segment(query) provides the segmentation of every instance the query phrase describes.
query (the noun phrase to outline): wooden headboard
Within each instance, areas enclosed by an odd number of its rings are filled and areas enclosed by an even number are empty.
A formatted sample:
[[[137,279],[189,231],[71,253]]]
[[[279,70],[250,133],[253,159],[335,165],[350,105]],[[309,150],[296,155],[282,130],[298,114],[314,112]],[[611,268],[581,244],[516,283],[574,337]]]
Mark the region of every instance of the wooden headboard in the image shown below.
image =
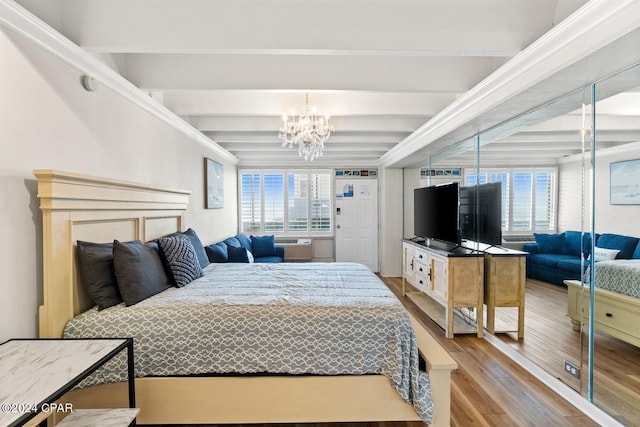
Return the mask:
[[[177,231],[184,231],[184,213],[188,205],[190,191],[157,188],[144,185],[52,170],[33,170],[38,182],[38,194],[43,221],[43,304],[39,309],[39,337],[44,338],[60,338],[67,320],[93,306],[76,272],[76,241],[111,242],[115,239],[126,241],[138,239],[144,242]]]

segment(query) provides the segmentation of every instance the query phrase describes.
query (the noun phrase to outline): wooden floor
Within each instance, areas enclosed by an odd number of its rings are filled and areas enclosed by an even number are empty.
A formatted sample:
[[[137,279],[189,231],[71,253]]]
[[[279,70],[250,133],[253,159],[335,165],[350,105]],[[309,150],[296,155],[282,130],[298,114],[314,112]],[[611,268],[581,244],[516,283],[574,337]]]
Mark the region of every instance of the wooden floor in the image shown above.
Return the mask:
[[[457,362],[459,367],[452,375],[452,427],[483,426],[592,426],[598,425],[567,402],[484,339],[479,339],[474,335],[456,335],[455,339],[446,339],[443,330],[416,308],[411,301],[401,295],[401,278],[383,278],[384,282],[394,291],[412,314],[418,318]]]
[[[505,342],[554,376],[581,393],[585,398],[587,394],[587,373],[583,371],[579,380],[566,373],[563,369],[563,361],[568,360],[583,367],[587,367],[587,334],[574,331],[566,314],[567,306],[567,292],[565,287],[528,279],[526,284],[525,335],[524,340],[517,340],[515,333],[496,334]],[[640,426],[640,348],[629,344],[603,333],[596,332],[594,344],[594,403],[623,423],[628,426]],[[499,309],[497,316],[503,325],[516,324],[516,311],[511,309]]]

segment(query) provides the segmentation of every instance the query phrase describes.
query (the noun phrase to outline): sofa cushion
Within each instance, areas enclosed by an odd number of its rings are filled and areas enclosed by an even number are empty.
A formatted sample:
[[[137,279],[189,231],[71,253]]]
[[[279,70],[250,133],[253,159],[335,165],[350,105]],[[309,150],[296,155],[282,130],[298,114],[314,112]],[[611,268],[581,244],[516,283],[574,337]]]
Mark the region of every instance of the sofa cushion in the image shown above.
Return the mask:
[[[632,256],[633,259],[640,259],[640,242],[639,242]]]
[[[207,255],[210,262],[221,263],[228,262],[228,248],[226,244],[222,242],[218,242],[218,243],[206,246],[205,251]]]
[[[553,254],[543,253],[545,254],[530,255],[527,260],[527,263],[533,265],[538,266],[542,266],[552,268],[557,268],[558,261],[569,258],[564,254]]]
[[[279,263],[283,262],[283,258],[280,256],[266,256],[262,257],[256,257],[255,260],[256,263]]]
[[[596,245],[601,248],[612,249],[619,249],[620,251],[616,258],[619,259],[631,259],[640,239],[633,237],[614,234],[603,234],[596,240]]]
[[[558,234],[554,234],[534,233],[534,237],[538,246],[538,250],[540,254],[561,254],[565,253],[565,242],[564,233]]]
[[[242,247],[242,246],[236,237],[230,237],[224,240],[223,239],[223,243],[227,245],[229,247]]]
[[[581,237],[582,235],[582,252],[586,258],[590,254],[591,241],[591,233],[582,233],[578,231],[565,231],[565,251],[564,253],[578,257],[580,257],[580,253],[581,247],[580,248]],[[596,241],[598,237],[596,234]]]
[[[239,234],[234,237],[237,239],[241,246],[248,250],[248,251],[253,252],[252,243],[250,238],[244,234]]]
[[[257,258],[262,257],[275,256],[275,239],[274,235],[260,236],[254,236],[252,235],[250,236],[253,255]]]
[[[557,265],[557,270],[562,271],[573,272],[577,274],[580,274],[582,264],[581,262],[581,258],[573,257],[570,257],[558,260]],[[587,264],[585,262],[585,269]]]

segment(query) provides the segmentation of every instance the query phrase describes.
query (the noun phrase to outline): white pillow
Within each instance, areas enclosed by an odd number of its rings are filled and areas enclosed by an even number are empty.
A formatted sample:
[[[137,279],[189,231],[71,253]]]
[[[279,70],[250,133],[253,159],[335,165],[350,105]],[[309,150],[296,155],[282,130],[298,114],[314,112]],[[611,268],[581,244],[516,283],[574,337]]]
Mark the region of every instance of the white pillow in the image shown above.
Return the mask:
[[[247,250],[246,251],[249,264],[250,263],[254,263],[255,261],[255,259],[251,251]]]
[[[610,249],[595,247],[594,250],[594,259],[596,262],[600,261],[611,260],[615,259],[620,250]]]

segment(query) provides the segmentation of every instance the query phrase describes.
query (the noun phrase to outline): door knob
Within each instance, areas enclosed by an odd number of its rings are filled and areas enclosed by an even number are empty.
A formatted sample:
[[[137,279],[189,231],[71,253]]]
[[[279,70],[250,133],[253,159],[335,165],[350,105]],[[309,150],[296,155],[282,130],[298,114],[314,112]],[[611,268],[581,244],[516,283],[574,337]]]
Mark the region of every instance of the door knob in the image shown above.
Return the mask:
[[[339,229],[342,227],[338,224],[337,226],[336,224],[336,228]]]

